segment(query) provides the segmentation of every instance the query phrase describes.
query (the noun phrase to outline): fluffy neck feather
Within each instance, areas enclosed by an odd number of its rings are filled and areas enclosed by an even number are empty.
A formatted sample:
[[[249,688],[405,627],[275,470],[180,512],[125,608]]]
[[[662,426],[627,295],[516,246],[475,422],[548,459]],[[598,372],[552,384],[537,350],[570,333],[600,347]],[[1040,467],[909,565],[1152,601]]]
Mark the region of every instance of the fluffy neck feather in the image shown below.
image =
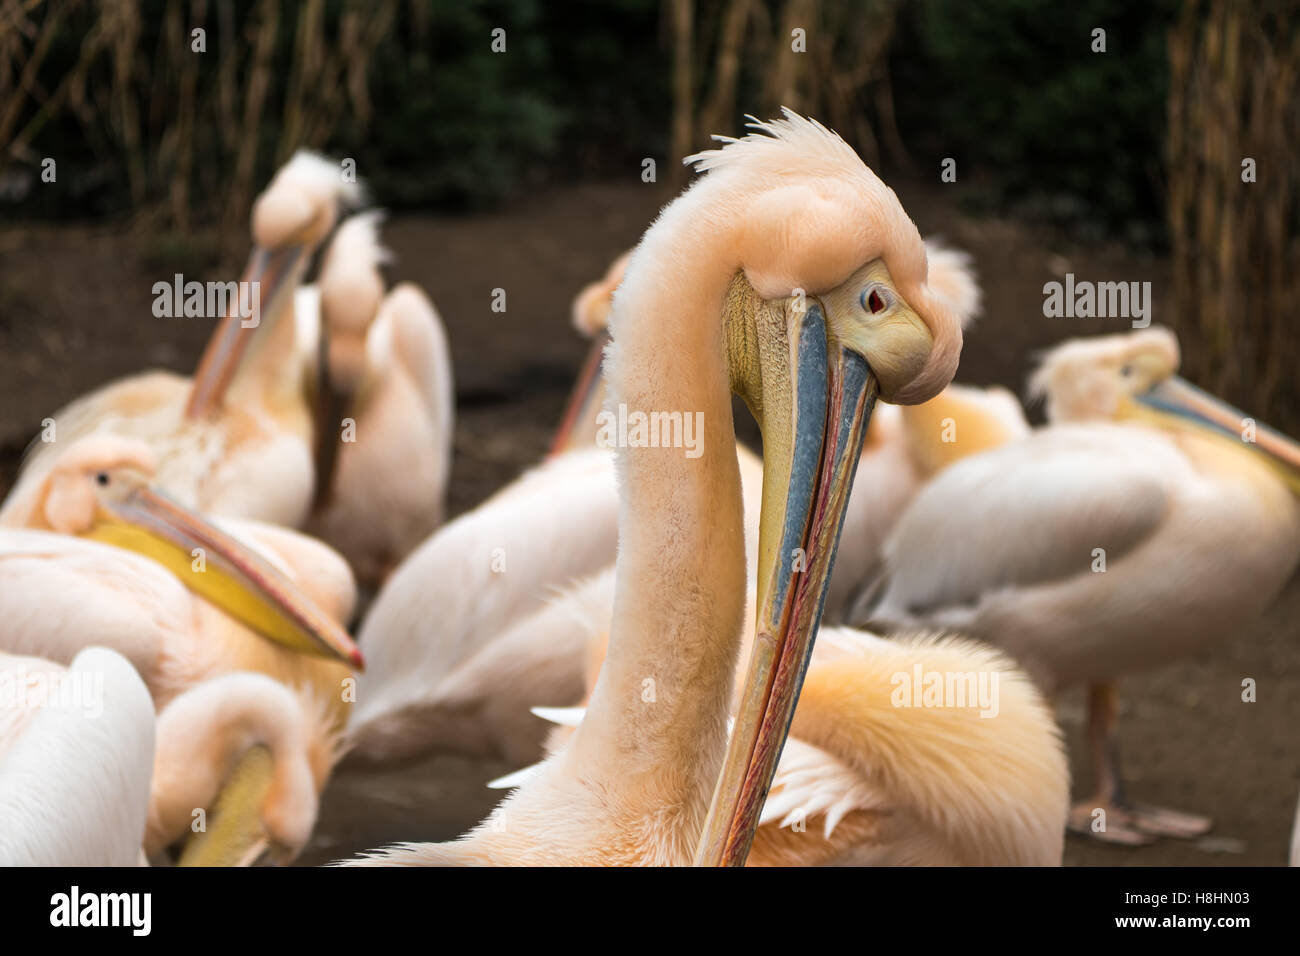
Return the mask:
[[[679,809],[695,827],[702,819],[720,765],[732,679],[743,616],[745,569],[742,506],[721,311],[725,292],[740,264],[735,248],[736,217],[728,214],[726,196],[706,179],[666,210],[644,238],[615,301],[611,326],[615,337],[607,362],[611,409],[625,403],[628,411],[703,413],[700,457],[688,458],[682,448],[624,448],[618,452],[617,471],[620,484],[619,553],[609,652],[573,752],[585,768],[595,768],[602,785],[627,795],[630,804],[647,798]]]

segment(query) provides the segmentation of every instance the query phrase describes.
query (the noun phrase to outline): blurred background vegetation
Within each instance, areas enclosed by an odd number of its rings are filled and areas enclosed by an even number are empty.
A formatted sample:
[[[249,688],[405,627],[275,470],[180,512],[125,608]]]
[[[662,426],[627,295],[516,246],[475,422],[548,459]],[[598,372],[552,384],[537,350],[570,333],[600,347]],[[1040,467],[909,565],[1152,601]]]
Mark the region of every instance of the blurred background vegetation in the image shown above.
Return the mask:
[[[962,200],[970,212],[1044,223],[1081,241],[1109,238],[1172,257],[1178,330],[1203,382],[1244,403],[1266,395],[1294,430],[1300,425],[1300,341],[1292,322],[1300,279],[1300,79],[1299,0],[1002,0],[976,3],[963,0],[371,0],[0,0],[0,214],[9,220],[119,219],[167,240],[242,249],[250,201],[278,165],[301,146],[355,159],[377,202],[396,210],[472,211],[499,205],[548,184],[639,175],[643,157],[655,158],[662,182],[681,183],[679,156],[708,144],[709,133],[740,133],[745,112],[769,116],[783,103],[824,120],[885,174],[937,180],[942,159],[956,159]],[[44,157],[56,157],[60,190],[37,189]],[[1259,184],[1241,183],[1241,161],[1257,161]],[[1097,26],[1106,30],[1106,53],[1093,53],[1090,36]],[[505,29],[506,53],[492,51],[492,30]],[[205,51],[193,51],[195,28],[204,30]],[[792,50],[799,30],[807,52]]]
[[[826,2],[822,0],[570,0],[558,4],[535,0],[117,0],[0,0],[0,157],[14,214],[45,217],[115,215],[153,205],[170,225],[223,216],[237,222],[256,187],[296,148],[304,145],[355,158],[385,204],[462,209],[504,201],[545,181],[625,174],[648,155],[674,173],[675,157],[708,143],[708,133],[738,133],[745,112],[770,113],[784,103],[817,115],[855,141],[871,163],[937,170],[939,156],[955,157],[962,177],[986,178],[989,206],[1121,229],[1158,223],[1167,76],[1166,35],[1176,20],[1177,2],[1010,0],[989,5],[949,0]],[[73,189],[21,191],[45,155],[57,157],[60,178]],[[1092,55],[1085,40],[1094,24],[1108,30],[1108,54]],[[505,28],[507,54],[492,52],[490,33]],[[805,30],[806,55],[791,50],[796,28]],[[193,29],[205,30],[206,52],[192,51]]]

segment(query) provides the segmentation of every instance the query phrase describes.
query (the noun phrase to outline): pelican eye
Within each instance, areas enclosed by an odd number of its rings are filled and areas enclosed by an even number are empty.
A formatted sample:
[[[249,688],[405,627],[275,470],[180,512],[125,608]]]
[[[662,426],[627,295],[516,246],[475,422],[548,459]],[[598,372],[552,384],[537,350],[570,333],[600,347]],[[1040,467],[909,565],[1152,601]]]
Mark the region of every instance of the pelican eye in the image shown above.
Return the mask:
[[[1132,376],[1134,372],[1133,366],[1129,364],[1125,364],[1119,370],[1121,376],[1127,378]]]
[[[872,286],[862,293],[861,302],[864,309],[874,315],[879,314],[886,310],[889,305],[887,294],[883,293],[878,287]]]
[[[95,476],[95,481],[100,486],[107,486],[110,482],[110,477],[108,473],[100,471]]]

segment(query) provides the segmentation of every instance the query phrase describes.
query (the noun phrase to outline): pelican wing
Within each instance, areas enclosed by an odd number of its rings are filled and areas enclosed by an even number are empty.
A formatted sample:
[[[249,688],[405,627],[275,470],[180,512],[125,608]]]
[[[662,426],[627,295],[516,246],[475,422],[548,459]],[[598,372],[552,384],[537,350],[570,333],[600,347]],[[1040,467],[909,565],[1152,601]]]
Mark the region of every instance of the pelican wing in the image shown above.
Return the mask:
[[[0,636],[0,652],[37,655],[66,665],[90,643],[113,648],[146,674],[155,666],[164,638],[191,633],[193,626],[193,599],[180,581],[160,565],[146,557],[106,544],[57,533],[0,528],[0,605],[6,617]]]
[[[936,477],[914,500],[885,544],[888,584],[873,616],[883,620],[911,620],[941,610],[976,605],[987,592],[1037,585],[1097,571],[1142,544],[1160,524],[1169,506],[1170,489],[1188,465],[1173,445],[1138,429],[1115,425],[1057,426],[1038,431],[1026,439],[958,462]]]
[[[80,652],[67,670],[38,658],[0,657],[0,678],[10,694],[21,694],[23,719],[12,724],[0,738],[0,865],[121,866],[140,862],[153,761],[155,721],[152,701],[142,680],[122,655],[94,646]]]
[[[381,305],[380,315],[371,327],[366,344],[368,362],[372,368],[384,367],[394,359],[404,366],[419,394],[445,459],[450,460],[454,420],[454,378],[449,347],[444,325],[434,305],[420,288],[410,283],[402,283],[392,290]]]

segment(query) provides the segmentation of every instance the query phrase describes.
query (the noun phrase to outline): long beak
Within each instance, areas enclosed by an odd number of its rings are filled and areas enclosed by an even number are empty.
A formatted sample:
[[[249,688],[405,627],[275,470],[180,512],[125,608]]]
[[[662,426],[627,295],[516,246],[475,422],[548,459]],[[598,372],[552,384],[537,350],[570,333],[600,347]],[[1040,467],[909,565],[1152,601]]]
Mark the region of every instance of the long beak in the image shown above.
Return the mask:
[[[723,768],[696,854],[696,865],[743,865],[784,743],[814,644],[848,498],[878,386],[865,358],[828,340],[822,305],[811,300],[805,313],[774,334],[760,335],[761,392],[760,411],[764,451],[764,485],[760,529],[758,583],[760,598],[754,647]]]
[[[166,567],[190,590],[266,638],[299,652],[341,660],[359,671],[363,666],[362,654],[345,631],[297,588],[286,576],[259,555],[177,503],[145,485],[133,485],[111,500],[101,500],[95,523],[86,536],[145,555]]]
[[[239,283],[239,292],[235,304],[221,320],[208,342],[195,373],[186,414],[191,420],[203,417],[219,407],[253,336],[265,325],[272,324],[281,312],[293,284],[290,280],[306,248],[296,244],[272,251],[255,246]]]
[[[262,811],[273,784],[272,756],[267,748],[259,745],[251,748],[243,755],[223,785],[212,807],[206,809],[205,829],[190,837],[183,846],[177,865],[191,867],[242,867],[279,862],[277,849],[262,821]]]
[[[1300,494],[1300,444],[1287,436],[1255,421],[1253,417],[1195,386],[1178,376],[1172,376],[1136,398],[1140,411],[1138,416],[1159,425],[1181,422],[1200,426],[1264,455],[1266,460],[1293,490]]]
[[[581,444],[594,442],[596,429],[595,418],[604,402],[605,390],[604,379],[601,373],[604,351],[610,337],[607,331],[602,330],[593,337],[592,344],[569,398],[559,426],[554,436],[547,457],[552,457],[572,449]]]

